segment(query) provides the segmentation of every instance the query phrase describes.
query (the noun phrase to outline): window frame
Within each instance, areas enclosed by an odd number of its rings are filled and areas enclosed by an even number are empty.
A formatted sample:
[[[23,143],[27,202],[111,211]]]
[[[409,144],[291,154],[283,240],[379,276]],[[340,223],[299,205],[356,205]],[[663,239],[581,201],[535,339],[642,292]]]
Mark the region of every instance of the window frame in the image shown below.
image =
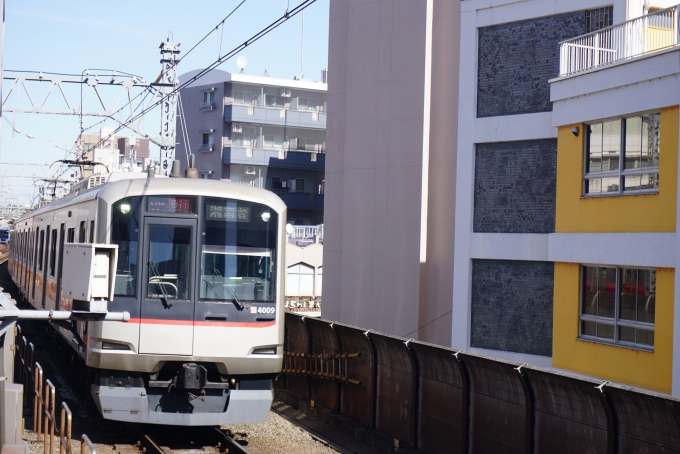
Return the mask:
[[[202,132],[202,141],[201,145],[204,146],[210,146],[214,145],[214,132],[210,131],[208,132]]]
[[[630,195],[651,194],[659,194],[659,165],[655,166],[640,167],[635,169],[625,169],[626,155],[626,120],[632,118],[655,114],[659,115],[659,149],[661,132],[660,129],[660,110],[653,110],[619,117],[608,118],[586,123],[584,123],[584,144],[582,182],[582,197],[586,198],[599,197],[609,197]],[[589,172],[588,168],[590,157],[590,126],[598,124],[603,124],[617,120],[620,122],[620,128],[618,164],[618,170],[612,170],[596,172]],[[628,176],[645,175],[656,174],[657,182],[657,187],[649,189],[625,190],[625,178]],[[589,181],[604,178],[618,178],[618,191],[592,193],[588,191]],[[659,162],[660,160],[660,149],[659,151]]]
[[[653,352],[654,350],[654,345],[648,345],[620,340],[619,327],[625,327],[650,331],[654,333],[654,342],[656,342],[655,323],[643,322],[621,319],[620,313],[621,305],[621,274],[624,269],[647,270],[653,270],[657,272],[657,268],[640,266],[623,266],[599,264],[580,264],[579,283],[579,300],[578,339],[593,342]],[[607,317],[582,313],[583,309],[585,292],[585,268],[612,268],[616,269],[616,279],[614,297],[614,317]],[[582,321],[608,325],[614,327],[614,339],[610,340],[606,338],[584,334]],[[656,319],[656,307],[654,318]]]

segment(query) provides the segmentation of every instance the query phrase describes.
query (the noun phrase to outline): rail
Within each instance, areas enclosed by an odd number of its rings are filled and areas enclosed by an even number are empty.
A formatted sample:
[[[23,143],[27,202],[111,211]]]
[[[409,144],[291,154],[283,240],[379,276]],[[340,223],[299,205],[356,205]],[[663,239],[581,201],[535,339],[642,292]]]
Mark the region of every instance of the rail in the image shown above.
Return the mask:
[[[560,43],[560,77],[569,75],[596,68],[644,55],[653,52],[678,46],[680,42],[678,24],[678,5],[642,16],[634,19],[565,41]]]
[[[373,440],[394,440],[394,447],[417,450],[425,454],[481,452],[563,452],[566,445],[575,452],[680,452],[680,399],[648,391],[482,356],[342,324],[286,313],[286,325],[283,388],[276,397],[291,405],[310,407],[320,406],[332,411],[310,416],[322,418],[337,414],[337,420],[325,422],[331,426],[340,425],[347,419],[366,428],[360,435],[363,440],[377,433]],[[352,377],[357,383],[329,379],[322,374],[335,375],[327,365],[315,366],[309,361],[320,361],[317,357],[341,356],[350,353],[360,354],[344,364],[342,375]]]

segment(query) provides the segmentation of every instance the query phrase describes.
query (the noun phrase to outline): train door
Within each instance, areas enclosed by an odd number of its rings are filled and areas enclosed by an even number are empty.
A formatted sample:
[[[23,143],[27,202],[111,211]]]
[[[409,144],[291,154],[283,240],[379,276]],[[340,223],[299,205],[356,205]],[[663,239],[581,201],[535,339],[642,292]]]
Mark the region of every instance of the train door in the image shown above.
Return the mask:
[[[57,264],[57,274],[56,297],[55,302],[56,310],[61,310],[61,290],[62,278],[63,252],[65,240],[65,225],[61,224],[60,228],[59,237],[58,257]]]
[[[195,301],[195,257],[197,221],[193,219],[164,218],[147,216],[144,221],[144,243],[142,253],[143,267],[140,324],[139,353],[158,354],[193,355],[193,317]]]
[[[44,242],[43,242],[41,238],[41,248],[44,243],[44,246],[44,251],[41,251],[41,259],[40,257],[42,268],[40,273],[41,291],[41,295],[40,300],[36,302],[40,307],[44,309],[46,305],[46,299],[48,280],[48,271],[49,265],[48,260],[50,248],[50,235],[51,233],[50,226],[47,226],[45,233]]]

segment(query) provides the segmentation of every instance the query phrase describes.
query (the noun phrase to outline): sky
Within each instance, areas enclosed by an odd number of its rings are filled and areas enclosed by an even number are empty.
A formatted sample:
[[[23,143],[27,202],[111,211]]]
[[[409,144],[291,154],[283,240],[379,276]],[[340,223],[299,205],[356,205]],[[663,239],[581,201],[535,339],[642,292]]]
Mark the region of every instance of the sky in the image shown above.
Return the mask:
[[[180,43],[180,58],[243,0],[204,0],[197,2],[170,0],[119,0],[114,3],[78,0],[6,0],[4,63],[5,77],[11,70],[79,74],[87,69],[100,68],[135,74],[149,81],[155,80],[161,70],[159,44],[169,38]],[[55,172],[58,164],[49,169],[32,166],[10,165],[6,163],[49,164],[66,156],[67,150],[71,150],[80,130],[78,116],[25,114],[15,115],[4,113],[5,119],[14,123],[15,132],[7,121],[2,122],[0,145],[0,204],[15,200],[23,203],[34,196],[34,178],[10,177],[17,174],[47,176]],[[291,10],[303,0],[246,0],[222,26],[198,46],[179,65],[178,74],[205,67],[283,15],[286,7]],[[301,73],[302,17],[297,15],[266,36],[238,54],[248,57],[247,74],[260,75],[266,70],[271,77],[292,78]],[[320,80],[322,69],[327,68],[329,0],[318,0],[304,11],[304,74],[306,79]],[[27,105],[27,95],[3,80],[4,108]],[[150,135],[159,135],[160,117],[153,112],[144,121],[144,131]],[[32,100],[37,103],[47,95],[49,84],[28,85]],[[119,94],[119,89],[105,87],[100,90],[106,104],[111,104]],[[64,105],[57,91],[52,91],[44,107],[60,108]],[[70,85],[66,95],[72,105],[78,99],[80,86]],[[218,68],[231,72],[239,72],[235,57]],[[90,91],[84,104],[84,110],[97,100]],[[97,123],[101,118],[84,118],[84,128]],[[116,127],[116,123],[109,119],[101,126]],[[107,71],[91,70],[91,74],[103,74]],[[158,153],[157,146],[152,146],[152,153]],[[99,125],[90,132],[98,132]]]

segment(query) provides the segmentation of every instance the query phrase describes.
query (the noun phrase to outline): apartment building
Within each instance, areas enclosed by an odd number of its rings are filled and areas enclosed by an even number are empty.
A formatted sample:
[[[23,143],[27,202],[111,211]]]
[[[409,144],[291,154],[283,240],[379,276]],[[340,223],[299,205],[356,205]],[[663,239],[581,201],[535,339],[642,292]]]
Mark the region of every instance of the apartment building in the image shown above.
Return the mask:
[[[557,129],[557,169],[555,233],[551,239],[549,259],[554,262],[553,340],[552,366],[676,395],[680,395],[680,283],[678,246],[678,137],[680,96],[677,89],[680,78],[678,20],[678,6],[661,11],[656,11],[594,34],[570,40],[562,44],[560,76],[551,81],[552,123]],[[594,41],[606,43],[594,49]]]
[[[605,4],[589,0],[430,1],[426,2],[335,2],[331,4],[329,114],[329,148],[336,150],[327,168],[329,194],[326,220],[324,317],[517,362],[560,369],[680,396],[680,296],[676,290],[678,190],[678,15],[672,1],[615,0]],[[368,122],[363,118],[373,105],[392,105],[406,98],[407,111]],[[353,189],[372,176],[377,191],[386,181],[386,208]],[[355,150],[354,136],[370,135],[375,124],[379,145],[389,136],[385,148]],[[367,235],[346,220],[349,209],[370,220]],[[403,125],[424,144],[403,146]],[[369,65],[368,77],[353,73],[357,61]],[[401,90],[389,90],[408,73]],[[459,60],[452,62],[453,49],[460,50]],[[398,159],[402,153],[412,159],[407,163]],[[399,184],[390,185],[399,171]]]
[[[187,156],[192,153],[196,156],[196,164],[201,178],[219,179],[269,189],[279,194],[288,207],[288,222],[297,225],[314,225],[323,223],[326,145],[326,84],[307,80],[290,80],[231,73],[219,70],[213,70],[181,91],[177,127],[176,159],[187,165]],[[200,71],[196,70],[180,76],[180,81],[186,81]]]
[[[330,5],[329,50],[329,112],[326,211],[324,249],[325,271],[323,317],[384,332],[445,344],[450,343],[453,261],[453,230],[455,210],[455,181],[457,129],[459,2],[447,0],[425,1],[365,1],[333,0]]]
[[[95,173],[120,172],[139,172],[144,171],[152,161],[149,150],[149,139],[121,136],[107,137],[113,132],[113,128],[101,128],[98,134],[81,134],[78,139],[78,147],[82,153],[81,160],[97,162],[103,165],[87,166],[82,167],[82,177],[88,177]]]

